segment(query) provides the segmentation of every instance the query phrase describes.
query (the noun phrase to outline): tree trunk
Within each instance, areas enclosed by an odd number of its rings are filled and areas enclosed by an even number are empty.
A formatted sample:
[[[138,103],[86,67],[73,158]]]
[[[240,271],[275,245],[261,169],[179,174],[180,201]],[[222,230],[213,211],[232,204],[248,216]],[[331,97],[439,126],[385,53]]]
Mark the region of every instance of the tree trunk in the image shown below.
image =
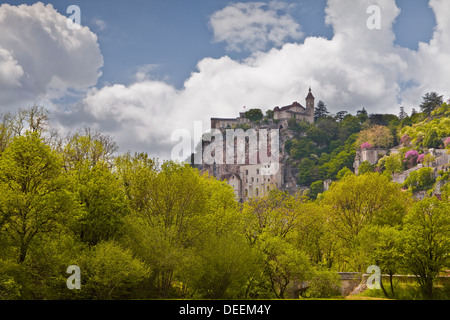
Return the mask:
[[[391,273],[389,274],[390,278],[390,283],[392,296],[395,297],[394,289],[393,284],[393,274]]]

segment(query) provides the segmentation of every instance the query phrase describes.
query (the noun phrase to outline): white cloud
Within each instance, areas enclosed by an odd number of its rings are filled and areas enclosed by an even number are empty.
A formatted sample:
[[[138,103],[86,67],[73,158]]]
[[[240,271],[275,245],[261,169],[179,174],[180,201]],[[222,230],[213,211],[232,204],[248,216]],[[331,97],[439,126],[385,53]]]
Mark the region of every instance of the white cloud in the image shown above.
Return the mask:
[[[287,3],[273,1],[268,4],[260,2],[237,3],[231,4],[223,9],[214,13],[210,18],[210,22],[214,35],[215,42],[226,42],[228,50],[240,51],[243,49],[251,52],[259,50],[264,50],[268,45],[281,46],[288,40],[300,40],[304,35],[301,30],[301,27],[288,12],[290,7]]]
[[[446,97],[450,96],[449,63],[450,59],[448,10],[450,5],[444,0],[432,0],[431,5],[437,16],[437,27],[431,42],[421,44],[418,52],[395,46],[392,26],[400,11],[393,0],[364,0],[356,2],[352,0],[328,0],[326,21],[334,27],[334,35],[331,40],[309,36],[302,44],[288,43],[265,52],[256,52],[244,61],[236,61],[227,56],[216,59],[204,58],[197,64],[197,70],[186,81],[182,90],[178,90],[162,81],[149,81],[150,68],[136,73],[136,83],[130,86],[116,85],[91,90],[82,104],[81,108],[101,130],[115,135],[123,149],[149,151],[151,155],[168,158],[174,144],[170,140],[172,132],[177,129],[186,129],[193,133],[194,121],[203,120],[205,130],[209,128],[210,117],[236,117],[244,105],[265,110],[297,101],[303,104],[310,84],[317,99],[324,100],[331,112],[345,110],[354,113],[364,106],[369,112],[397,113],[401,104],[409,107],[418,105],[425,90],[435,89]],[[212,16],[212,21],[221,22],[215,26],[216,40],[224,39],[232,47],[244,46],[244,40],[254,48],[270,41],[270,32],[279,27],[273,20],[276,16],[274,9],[258,3],[231,5]],[[367,6],[378,4],[382,10],[382,25],[380,30],[369,30],[366,26]],[[251,27],[257,21],[266,21],[266,34],[258,33],[254,39],[244,31],[245,27]],[[418,87],[402,91],[401,82],[418,82]],[[258,32],[264,29],[261,25],[255,27]],[[221,17],[237,19],[231,21]],[[237,21],[240,16],[244,22]],[[232,36],[237,37],[233,43]]]
[[[70,30],[67,26],[67,17],[58,13],[52,6],[39,2],[31,5],[12,6],[8,4],[1,4],[0,9],[0,103],[4,107],[24,107],[28,104],[41,99],[47,100],[64,96],[69,89],[76,90],[84,90],[96,84],[100,74],[99,70],[103,65],[103,59],[97,41],[97,36],[86,27],[76,30]]]
[[[140,67],[135,74],[135,83],[128,85],[111,85],[90,89],[83,100],[71,110],[56,115],[64,128],[75,130],[84,124],[115,136],[122,150],[147,151],[152,156],[168,158],[174,144],[170,140],[172,132],[177,129],[193,131],[194,121],[204,121],[203,129],[208,130],[210,117],[236,117],[243,107],[260,107],[263,111],[297,101],[303,104],[310,84],[317,100],[323,100],[331,112],[345,110],[354,113],[364,106],[370,113],[398,113],[400,103],[408,108],[417,107],[425,93],[434,90],[448,98],[450,94],[450,23],[447,18],[450,14],[450,3],[446,0],[431,0],[430,4],[436,15],[437,25],[430,43],[421,43],[418,50],[414,51],[394,45],[393,23],[400,12],[393,0],[329,0],[326,10],[326,20],[334,29],[333,39],[307,37],[303,43],[284,43],[295,34],[269,36],[274,29],[293,30],[273,22],[274,17],[281,17],[280,10],[290,19],[292,26],[297,25],[287,13],[289,9],[282,2],[273,2],[267,5],[252,3],[248,8],[229,6],[227,11],[221,10],[224,17],[236,18],[242,15],[243,22],[235,21],[237,28],[213,15],[211,19],[222,23],[221,35],[228,45],[238,48],[251,44],[252,55],[244,61],[237,61],[227,56],[216,59],[207,57],[198,62],[197,69],[185,82],[182,89],[178,90],[165,82],[153,79],[154,64]],[[101,58],[95,36],[85,27],[79,34],[64,27],[66,18],[58,14],[49,6],[33,5],[33,10],[44,14],[33,16],[29,6],[17,11],[6,5],[0,7],[0,27],[8,31],[0,33],[0,100],[12,94],[45,95],[55,89],[86,88],[95,83]],[[381,7],[382,23],[380,30],[370,30],[366,27],[367,7],[375,4]],[[244,25],[252,29],[254,25],[257,31],[266,30],[253,38],[245,32]],[[276,46],[267,52],[252,50],[270,45]],[[417,83],[414,87],[405,90],[401,83]],[[253,21],[265,22],[257,26]],[[17,27],[25,22],[28,18],[26,26]],[[14,35],[15,42],[7,35]]]
[[[106,29],[107,25],[105,21],[101,19],[97,18],[93,20],[93,22],[95,26],[96,26],[99,31],[104,31],[102,30]]]
[[[22,68],[13,57],[10,52],[4,49],[0,48],[0,86],[6,88],[16,87],[20,85],[19,81],[21,77],[22,77],[24,73]]]

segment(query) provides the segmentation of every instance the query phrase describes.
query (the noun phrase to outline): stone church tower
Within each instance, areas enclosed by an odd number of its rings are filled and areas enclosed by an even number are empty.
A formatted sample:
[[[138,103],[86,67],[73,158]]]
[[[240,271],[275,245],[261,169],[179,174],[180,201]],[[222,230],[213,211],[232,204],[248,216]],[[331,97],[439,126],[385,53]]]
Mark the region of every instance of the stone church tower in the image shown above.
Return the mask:
[[[315,98],[312,93],[310,88],[309,88],[309,92],[306,98],[306,113],[307,113],[314,119]]]

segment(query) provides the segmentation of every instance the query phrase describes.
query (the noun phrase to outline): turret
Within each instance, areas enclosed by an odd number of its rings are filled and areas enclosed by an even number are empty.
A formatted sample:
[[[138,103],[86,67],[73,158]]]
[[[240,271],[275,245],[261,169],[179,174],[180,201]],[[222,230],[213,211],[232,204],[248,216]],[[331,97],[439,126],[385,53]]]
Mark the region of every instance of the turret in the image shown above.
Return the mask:
[[[306,108],[312,116],[313,114],[314,116],[314,106],[315,98],[312,93],[311,90],[311,88],[309,88],[309,92],[306,98]]]

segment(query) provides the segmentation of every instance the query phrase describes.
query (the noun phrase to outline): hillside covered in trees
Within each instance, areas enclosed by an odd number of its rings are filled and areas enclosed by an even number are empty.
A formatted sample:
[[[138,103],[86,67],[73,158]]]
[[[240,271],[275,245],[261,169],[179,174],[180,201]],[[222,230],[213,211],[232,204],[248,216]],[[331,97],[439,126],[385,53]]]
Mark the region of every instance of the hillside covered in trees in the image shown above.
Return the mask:
[[[435,279],[450,268],[450,209],[448,188],[440,200],[433,196],[420,201],[412,199],[412,192],[395,183],[385,174],[369,170],[356,176],[350,170],[357,142],[364,136],[364,143],[379,143],[360,134],[378,125],[387,128],[393,139],[380,142],[393,146],[400,142],[399,133],[410,136],[411,148],[420,148],[427,139],[429,122],[436,121],[437,138],[447,134],[448,105],[443,105],[428,115],[421,113],[410,116],[369,115],[363,110],[356,115],[319,116],[315,125],[295,124],[296,137],[289,143],[289,152],[300,165],[299,177],[306,186],[325,178],[335,180],[329,189],[316,198],[307,192],[295,194],[274,190],[268,196],[238,203],[230,186],[187,165],[168,161],[161,163],[150,155],[138,153],[114,154],[118,147],[110,137],[86,128],[64,138],[53,130],[47,111],[37,107],[2,116],[0,130],[0,299],[154,299],[167,298],[248,299],[289,298],[296,294],[304,298],[324,298],[339,295],[339,271],[365,272],[369,265],[378,265],[384,274],[416,274],[416,286],[412,286],[415,298],[449,299],[449,288],[437,285]],[[81,271],[81,289],[69,290],[66,284],[68,276],[67,267],[77,265]],[[405,298],[403,288],[392,282],[383,286],[382,294],[391,298]],[[295,285],[308,281],[308,287],[300,291]]]
[[[394,155],[386,156],[375,164],[363,163],[360,172],[377,172],[384,173],[389,179],[393,173],[400,173],[419,163],[432,162],[433,156],[425,154],[429,148],[445,148],[450,144],[450,139],[446,140],[450,135],[450,106],[442,101],[442,97],[433,92],[424,96],[420,108],[422,112],[416,112],[414,108],[410,116],[401,108],[398,116],[390,114],[369,114],[363,107],[355,116],[343,111],[330,116],[324,102],[320,101],[315,110],[315,124],[290,122],[290,128],[295,135],[285,143],[285,147],[289,157],[288,164],[297,170],[298,185],[311,188],[313,196],[323,189],[323,181],[339,179],[344,174],[349,171],[354,171],[353,166],[357,149],[374,147],[384,149],[397,148],[399,152]],[[431,169],[423,169],[422,172],[428,171]],[[409,158],[410,153],[415,159]],[[411,186],[407,182],[406,187]]]

